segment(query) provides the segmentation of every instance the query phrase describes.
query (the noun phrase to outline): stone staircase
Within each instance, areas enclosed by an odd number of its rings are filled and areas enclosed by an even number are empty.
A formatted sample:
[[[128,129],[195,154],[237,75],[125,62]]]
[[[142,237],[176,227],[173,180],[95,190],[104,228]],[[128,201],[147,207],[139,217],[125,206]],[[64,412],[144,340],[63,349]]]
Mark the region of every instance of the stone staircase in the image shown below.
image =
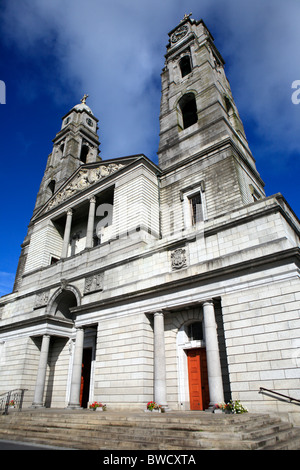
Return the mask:
[[[206,412],[171,412],[165,413],[123,412],[79,410],[61,410],[46,409],[38,410],[11,411],[8,415],[0,415],[0,440],[12,440],[71,449],[86,450],[158,450],[162,451],[199,450],[285,450],[300,449],[300,428],[294,427],[289,423],[265,414],[256,414],[250,413],[239,415],[213,414]]]

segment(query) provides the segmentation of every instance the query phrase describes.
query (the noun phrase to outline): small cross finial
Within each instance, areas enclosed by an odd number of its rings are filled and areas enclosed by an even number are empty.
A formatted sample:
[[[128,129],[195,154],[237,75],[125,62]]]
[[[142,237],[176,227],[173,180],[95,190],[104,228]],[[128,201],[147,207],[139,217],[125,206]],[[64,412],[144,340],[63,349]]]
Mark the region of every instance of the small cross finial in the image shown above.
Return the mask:
[[[180,21],[184,21],[190,17],[191,17],[192,13],[188,14],[185,14],[182,20]]]
[[[83,98],[80,100],[84,105],[86,103],[86,99],[87,99],[89,95],[85,94],[84,94]]]

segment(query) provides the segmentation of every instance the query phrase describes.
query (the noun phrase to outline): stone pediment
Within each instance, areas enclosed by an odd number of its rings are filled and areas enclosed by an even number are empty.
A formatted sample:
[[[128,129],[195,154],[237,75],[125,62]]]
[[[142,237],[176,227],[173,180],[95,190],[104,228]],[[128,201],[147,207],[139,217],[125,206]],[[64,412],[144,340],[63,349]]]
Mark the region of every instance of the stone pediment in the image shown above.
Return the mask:
[[[89,168],[84,167],[80,168],[72,178],[67,182],[54,194],[50,200],[44,207],[44,211],[48,211],[62,203],[76,194],[86,189],[90,186],[98,182],[102,179],[111,175],[117,171],[125,167],[126,165],[119,163],[106,163],[108,164],[101,163],[97,167]]]

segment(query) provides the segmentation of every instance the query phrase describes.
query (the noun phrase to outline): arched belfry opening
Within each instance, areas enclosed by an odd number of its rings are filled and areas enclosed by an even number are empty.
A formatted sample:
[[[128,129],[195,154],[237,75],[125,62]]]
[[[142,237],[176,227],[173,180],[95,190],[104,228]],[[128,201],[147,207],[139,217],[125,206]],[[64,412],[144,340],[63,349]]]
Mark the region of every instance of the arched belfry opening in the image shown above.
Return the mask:
[[[181,71],[182,78],[183,78],[188,75],[192,71],[191,60],[189,55],[186,55],[182,57],[179,62],[179,66]]]
[[[52,197],[53,193],[54,195],[56,182],[53,178],[48,185],[48,189]]]
[[[197,108],[196,101],[194,93],[190,92],[184,95],[179,101],[179,108],[181,112],[182,120],[182,125],[183,129],[185,129],[191,126],[197,122],[198,121]]]
[[[84,163],[88,162],[87,161],[87,156],[89,152],[89,146],[84,144],[83,143],[81,150],[80,156],[80,160]]]

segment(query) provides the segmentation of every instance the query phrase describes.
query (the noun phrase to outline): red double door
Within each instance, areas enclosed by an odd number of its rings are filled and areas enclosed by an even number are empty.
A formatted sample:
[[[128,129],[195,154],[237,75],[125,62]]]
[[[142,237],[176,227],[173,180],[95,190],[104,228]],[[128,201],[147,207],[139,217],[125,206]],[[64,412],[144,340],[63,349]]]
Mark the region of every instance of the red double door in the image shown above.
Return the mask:
[[[199,348],[195,349],[187,350],[188,370],[189,383],[190,405],[190,410],[204,410],[208,408],[209,404],[209,395],[208,378],[207,367],[206,352],[205,348]]]

